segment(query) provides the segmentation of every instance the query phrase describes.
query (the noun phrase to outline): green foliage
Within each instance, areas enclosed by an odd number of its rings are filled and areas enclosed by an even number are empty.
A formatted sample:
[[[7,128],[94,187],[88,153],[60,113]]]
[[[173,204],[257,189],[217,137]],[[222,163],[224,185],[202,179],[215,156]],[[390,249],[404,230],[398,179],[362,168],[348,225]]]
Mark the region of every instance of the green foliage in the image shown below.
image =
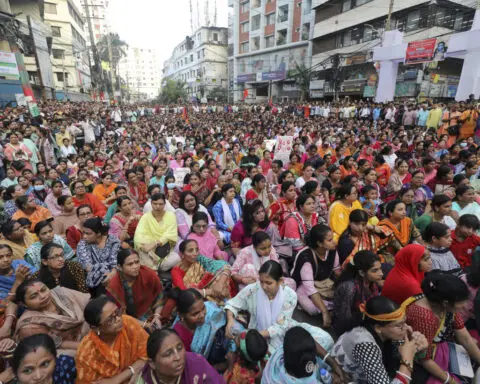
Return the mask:
[[[177,103],[180,97],[183,101],[187,101],[187,92],[185,86],[185,82],[172,80],[170,79],[166,81],[165,86],[161,88],[159,98],[158,97],[159,102],[164,104],[173,103]]]
[[[216,88],[211,89],[208,95],[208,99],[215,100],[219,102],[225,102],[227,98],[227,91],[226,89],[219,86],[215,87]]]
[[[295,75],[293,76],[296,80],[296,84],[299,86],[301,94],[301,101],[308,100],[310,83],[312,75],[312,71],[306,68],[304,64],[298,65],[296,62]]]

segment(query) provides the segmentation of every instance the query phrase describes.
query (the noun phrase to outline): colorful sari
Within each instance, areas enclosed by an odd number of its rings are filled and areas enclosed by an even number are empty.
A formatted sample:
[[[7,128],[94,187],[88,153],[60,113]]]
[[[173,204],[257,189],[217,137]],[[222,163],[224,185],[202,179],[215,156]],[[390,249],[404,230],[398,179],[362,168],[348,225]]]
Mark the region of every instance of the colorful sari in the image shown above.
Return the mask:
[[[163,305],[163,288],[160,280],[157,274],[153,271],[145,266],[140,267],[139,275],[131,286],[124,278],[122,273],[117,273],[111,280],[106,288],[108,295],[114,298],[118,306],[125,310],[136,310],[130,315],[142,320],[147,320],[154,312],[156,308]]]
[[[41,251],[43,244],[39,241],[34,243],[26,250],[24,258],[29,264],[39,269],[41,265]],[[58,235],[54,235],[53,241],[52,242],[62,247],[64,252],[65,260],[71,260],[75,258],[75,254],[73,250],[63,238]]]
[[[349,228],[340,236],[338,243],[338,248],[337,246],[340,262],[344,270],[353,258],[359,251],[366,250],[376,253],[385,242],[386,240],[374,233],[372,233],[367,230],[364,231],[361,236],[354,241],[352,238],[351,232]],[[383,236],[388,237],[390,234],[390,230],[380,227],[382,230]],[[385,262],[384,258],[380,255],[380,260],[383,264]]]
[[[219,374],[205,359],[205,358],[194,353],[187,352],[185,356],[185,366],[182,374],[177,384],[189,384],[193,383],[198,384],[222,384],[226,382],[224,380]],[[147,363],[133,383],[138,384],[161,384],[162,382],[157,377],[154,370],[151,368],[150,364]]]
[[[384,257],[386,262],[393,265],[394,263],[394,255],[401,249],[413,241],[415,238],[420,237],[420,233],[413,223],[412,219],[406,217],[400,221],[400,229],[392,223],[389,219],[385,219],[379,222],[378,226],[387,234],[390,229],[391,233],[384,247],[379,252]]]
[[[109,234],[120,238],[121,233],[127,223],[128,219],[126,219],[121,215],[117,213],[111,219],[109,223]],[[127,228],[127,233],[130,239],[134,239],[136,229],[139,222],[139,220],[133,219]],[[133,214],[136,215],[141,215],[141,211],[138,211]]]
[[[282,227],[286,217],[296,211],[295,201],[290,201],[284,198],[280,198],[280,199],[270,205],[268,212],[269,220],[277,224],[278,228]]]

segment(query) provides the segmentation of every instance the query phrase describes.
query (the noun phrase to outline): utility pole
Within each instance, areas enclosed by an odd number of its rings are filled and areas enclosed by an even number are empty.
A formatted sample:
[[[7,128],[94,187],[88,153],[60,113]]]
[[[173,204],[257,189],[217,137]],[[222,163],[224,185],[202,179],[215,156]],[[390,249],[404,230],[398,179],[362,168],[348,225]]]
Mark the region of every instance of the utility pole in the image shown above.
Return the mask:
[[[390,0],[389,7],[388,15],[386,23],[386,31],[390,31],[391,29],[391,18],[393,10],[394,2],[394,0]]]
[[[193,17],[193,9],[192,0],[189,0],[190,12],[190,19],[191,33],[193,36],[194,32]]]
[[[201,24],[200,23],[200,13],[199,0],[197,0],[197,29],[200,28]]]
[[[110,67],[109,75],[110,81],[112,87],[113,99],[116,100],[115,96],[116,86],[116,80],[114,83],[112,74],[113,68],[112,50],[111,43],[111,35],[109,30],[107,26],[107,44],[108,52]]]
[[[215,0],[214,5],[215,8],[214,13],[214,26],[217,26],[217,0]]]
[[[90,0],[84,0],[85,13],[88,25],[89,31],[90,41],[95,68],[94,69],[94,73],[96,72],[95,76],[97,79],[97,87],[102,91],[104,91],[103,71],[101,65],[100,59],[97,48],[95,43],[92,23],[90,15],[90,11],[88,1]]]
[[[65,50],[63,50],[62,57],[62,64],[63,78],[64,96],[64,101],[67,101],[67,77],[65,67]]]

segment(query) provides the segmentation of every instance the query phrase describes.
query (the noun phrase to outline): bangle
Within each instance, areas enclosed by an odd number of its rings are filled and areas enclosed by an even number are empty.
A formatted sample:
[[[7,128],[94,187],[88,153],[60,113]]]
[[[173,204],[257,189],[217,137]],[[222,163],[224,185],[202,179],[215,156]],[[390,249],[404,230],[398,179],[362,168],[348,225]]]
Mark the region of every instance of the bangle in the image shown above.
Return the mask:
[[[330,355],[330,353],[327,353],[322,360],[324,362],[326,362],[327,359]]]
[[[444,384],[448,384],[450,380],[450,376],[449,372],[446,372],[447,376],[446,381],[445,379]]]
[[[402,359],[401,361],[400,359],[400,365],[404,365],[410,372],[411,374],[413,371],[413,364],[411,363],[409,363]]]
[[[411,377],[399,371],[396,371],[397,374],[402,377],[409,381],[413,380],[411,378]]]
[[[206,289],[202,289],[204,299],[205,297],[206,299]]]
[[[132,375],[132,378],[135,374],[135,371],[133,367],[132,366],[128,366],[128,368],[130,371]]]
[[[5,316],[6,318],[11,317],[14,319],[17,319],[17,316],[13,314],[6,314]],[[1,384],[1,381],[0,383]]]

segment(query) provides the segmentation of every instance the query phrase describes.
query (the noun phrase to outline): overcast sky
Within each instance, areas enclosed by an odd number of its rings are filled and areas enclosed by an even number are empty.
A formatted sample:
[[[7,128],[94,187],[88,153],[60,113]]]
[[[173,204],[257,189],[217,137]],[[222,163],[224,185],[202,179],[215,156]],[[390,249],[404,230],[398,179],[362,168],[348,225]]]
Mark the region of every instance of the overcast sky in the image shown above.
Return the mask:
[[[191,35],[190,18],[190,0],[111,0],[107,15],[107,22],[111,25],[111,30],[119,33],[121,39],[126,41],[130,46],[144,48],[156,48],[159,52],[159,58],[162,63],[169,58],[174,47],[182,41],[187,35]],[[217,0],[217,26],[227,27],[228,21],[228,11],[227,0]],[[198,2],[200,6],[200,23],[204,25],[205,16],[204,5],[207,0],[191,0],[195,11]],[[209,0],[210,18],[212,25],[213,23],[215,0]],[[196,24],[196,16],[194,16],[194,24]]]

